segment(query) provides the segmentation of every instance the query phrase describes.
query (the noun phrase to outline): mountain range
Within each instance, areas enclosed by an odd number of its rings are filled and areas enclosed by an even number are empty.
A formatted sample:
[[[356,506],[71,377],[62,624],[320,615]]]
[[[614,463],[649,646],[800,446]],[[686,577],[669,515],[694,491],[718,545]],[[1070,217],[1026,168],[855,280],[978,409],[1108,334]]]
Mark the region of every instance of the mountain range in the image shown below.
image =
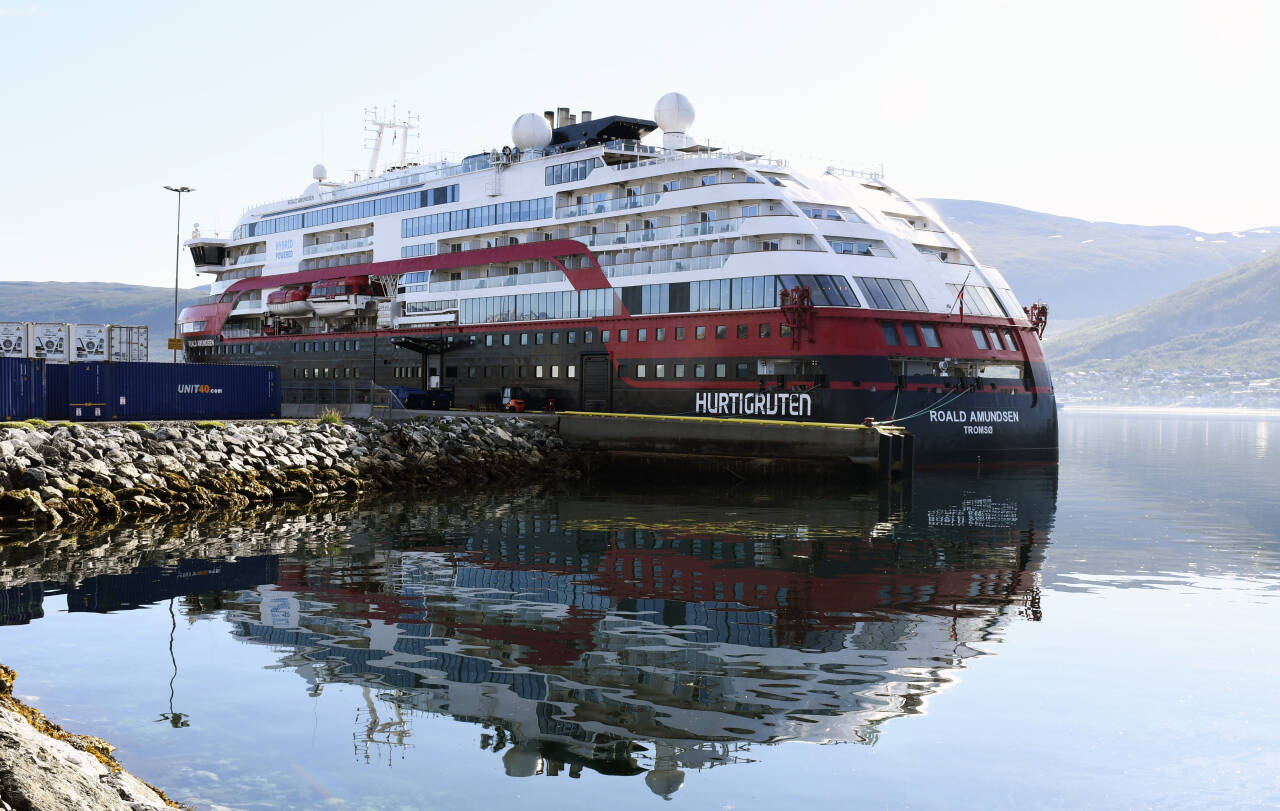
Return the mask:
[[[980,201],[944,199],[925,200],[934,207],[948,225],[971,245],[980,261],[1001,269],[1022,302],[1043,301],[1050,305],[1051,323],[1065,319],[1070,323],[1122,311],[1247,262],[1280,251],[1280,226],[1213,234],[1176,226],[1143,226],[1081,220]]]
[[[169,288],[102,282],[55,282],[13,281],[0,283],[0,321],[20,321],[139,325],[149,326],[153,360],[165,359],[165,341],[173,332],[174,290]],[[192,303],[208,294],[205,289],[179,289],[179,307]]]

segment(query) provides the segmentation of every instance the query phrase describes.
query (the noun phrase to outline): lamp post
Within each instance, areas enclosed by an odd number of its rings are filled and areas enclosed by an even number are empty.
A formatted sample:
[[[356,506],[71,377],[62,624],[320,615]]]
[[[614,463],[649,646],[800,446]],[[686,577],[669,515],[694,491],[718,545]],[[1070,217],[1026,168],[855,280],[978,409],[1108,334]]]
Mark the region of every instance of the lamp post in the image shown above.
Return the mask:
[[[174,302],[173,337],[174,341],[179,338],[178,321],[178,279],[181,239],[181,197],[183,193],[193,192],[195,189],[185,186],[176,187],[165,185],[165,189],[177,193],[177,228],[175,238]],[[177,350],[173,348],[173,356],[172,360],[176,363]]]

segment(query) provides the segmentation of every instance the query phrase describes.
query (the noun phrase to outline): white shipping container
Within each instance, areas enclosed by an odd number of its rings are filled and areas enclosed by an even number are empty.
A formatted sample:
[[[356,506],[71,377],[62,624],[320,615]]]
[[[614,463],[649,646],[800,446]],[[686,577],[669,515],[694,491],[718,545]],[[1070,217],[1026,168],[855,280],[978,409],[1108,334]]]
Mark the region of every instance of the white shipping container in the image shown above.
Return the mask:
[[[113,325],[109,327],[108,350],[109,359],[113,361],[136,361],[145,362],[149,360],[149,328],[145,326],[127,326]]]
[[[33,323],[27,324],[28,330],[28,356],[52,362],[64,363],[69,361],[69,325],[64,323]]]
[[[70,326],[71,336],[71,358],[73,362],[102,361],[107,360],[108,342],[108,327],[104,324],[74,324]]]
[[[27,357],[26,346],[26,334],[27,328],[25,322],[0,322],[0,357],[12,357],[23,358]]]

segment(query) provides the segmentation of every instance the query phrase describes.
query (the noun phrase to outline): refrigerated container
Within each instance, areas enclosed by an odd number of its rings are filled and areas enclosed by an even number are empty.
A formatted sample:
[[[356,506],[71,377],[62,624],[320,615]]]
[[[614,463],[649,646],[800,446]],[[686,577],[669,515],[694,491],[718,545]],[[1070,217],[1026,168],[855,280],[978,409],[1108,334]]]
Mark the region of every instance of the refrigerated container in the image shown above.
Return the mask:
[[[27,358],[26,337],[27,327],[26,322],[0,322],[0,357],[7,358]]]
[[[108,360],[115,361],[124,361],[145,362],[149,360],[149,328],[145,326],[134,326],[112,325],[108,329]]]
[[[67,323],[54,323],[32,322],[27,325],[27,353],[29,357],[42,359],[54,363],[65,363],[69,361],[70,329]]]
[[[70,336],[71,362],[78,362],[104,361],[108,359],[108,325],[102,324],[71,324],[70,329]]]

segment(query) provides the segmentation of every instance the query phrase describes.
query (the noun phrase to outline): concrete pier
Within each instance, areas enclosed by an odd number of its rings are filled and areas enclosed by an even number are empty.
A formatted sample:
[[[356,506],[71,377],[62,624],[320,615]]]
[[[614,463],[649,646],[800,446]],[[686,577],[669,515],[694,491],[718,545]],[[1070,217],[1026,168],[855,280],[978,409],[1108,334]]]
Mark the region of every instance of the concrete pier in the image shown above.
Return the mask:
[[[811,422],[577,412],[557,413],[559,435],[569,448],[585,458],[589,469],[626,468],[655,468],[677,473],[703,474],[726,471],[739,476],[836,474],[854,477],[889,478],[912,474],[912,437],[901,428]]]

